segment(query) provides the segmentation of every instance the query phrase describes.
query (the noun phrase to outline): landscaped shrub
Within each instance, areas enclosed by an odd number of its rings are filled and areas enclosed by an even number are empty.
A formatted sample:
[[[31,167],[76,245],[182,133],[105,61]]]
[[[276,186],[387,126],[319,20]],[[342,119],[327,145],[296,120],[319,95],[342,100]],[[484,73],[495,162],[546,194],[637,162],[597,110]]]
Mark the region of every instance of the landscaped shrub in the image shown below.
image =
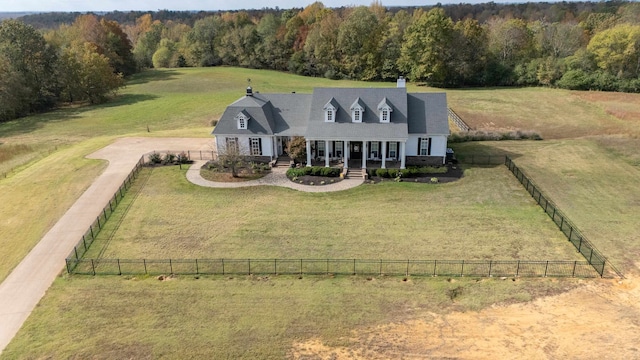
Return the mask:
[[[190,161],[187,154],[184,152],[182,152],[176,156],[176,159],[178,163],[185,164],[189,162]]]
[[[289,178],[305,176],[306,175],[317,176],[334,177],[338,177],[340,174],[340,169],[336,168],[330,168],[319,166],[315,166],[311,167],[307,167],[295,168],[288,169],[286,174]]]
[[[172,153],[167,153],[164,157],[163,161],[165,164],[169,164],[174,163],[176,159],[176,155]]]
[[[389,177],[387,168],[385,169],[379,168],[381,169],[376,169],[376,176],[386,178],[384,177]]]
[[[525,131],[519,130],[505,131],[483,130],[472,130],[466,132],[452,133],[448,138],[448,143],[456,143],[472,141],[486,141],[509,140],[542,140],[542,136],[534,131]]]
[[[389,179],[390,178],[396,178],[398,175],[398,169],[387,169]]]
[[[149,155],[149,159],[150,163],[155,164],[159,164],[162,162],[162,158],[160,154],[153,152],[155,153],[153,153]]]

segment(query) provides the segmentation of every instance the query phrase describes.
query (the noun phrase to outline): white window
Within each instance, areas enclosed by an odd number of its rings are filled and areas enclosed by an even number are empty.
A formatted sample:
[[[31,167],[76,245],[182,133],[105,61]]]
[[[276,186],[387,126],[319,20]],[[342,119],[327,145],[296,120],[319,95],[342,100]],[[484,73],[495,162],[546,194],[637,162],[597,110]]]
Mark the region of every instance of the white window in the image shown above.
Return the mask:
[[[379,148],[378,142],[371,142],[371,157],[374,158],[378,158],[379,156],[378,150]]]
[[[261,150],[261,143],[260,138],[250,138],[251,155],[255,156],[259,156],[262,155]]]
[[[240,129],[247,129],[249,118],[248,114],[247,114],[244,110],[237,114],[235,118],[237,122],[237,128]]]
[[[320,157],[324,157],[325,155],[325,145],[324,141],[319,141],[318,144],[317,149],[318,147],[317,156]]]
[[[332,119],[334,118],[333,114],[333,110],[330,110],[330,109],[326,111],[326,120],[327,122],[331,122],[335,121]]]
[[[246,119],[244,118],[239,118],[239,129],[246,129]]]
[[[355,111],[354,109],[354,122],[361,122],[361,114],[360,110],[356,109]]]
[[[385,122],[383,123],[389,122],[389,114],[388,110],[384,109],[386,110],[382,110],[382,118],[381,122]]]
[[[397,158],[397,143],[395,142],[390,142],[389,145],[389,157],[392,158]]]
[[[429,155],[428,151],[429,139],[427,138],[421,138],[420,143],[420,150],[419,155],[421,156],[425,156]]]
[[[237,151],[238,149],[238,138],[234,138],[228,137],[226,139],[226,147],[227,151]]]
[[[341,158],[343,153],[343,142],[341,141],[336,141],[334,147],[335,145],[335,156]]]

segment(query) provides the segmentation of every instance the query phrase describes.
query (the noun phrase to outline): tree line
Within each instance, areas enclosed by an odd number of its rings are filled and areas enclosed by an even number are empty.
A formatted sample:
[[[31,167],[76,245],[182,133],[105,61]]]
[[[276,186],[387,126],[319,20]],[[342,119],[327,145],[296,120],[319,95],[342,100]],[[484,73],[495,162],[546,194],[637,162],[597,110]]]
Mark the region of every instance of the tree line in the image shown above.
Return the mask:
[[[38,24],[56,24],[39,30],[16,20],[0,22],[0,121],[47,109],[60,102],[83,101],[100,102],[121,85],[123,77],[145,68],[164,68],[226,65],[293,72],[300,75],[344,79],[391,81],[402,75],[415,82],[442,87],[489,86],[551,86],[571,89],[640,92],[640,3],[622,1],[566,3],[536,3],[501,5],[490,3],[475,5],[463,4],[431,7],[387,8],[376,1],[369,6],[328,8],[318,1],[302,9],[268,9],[216,13],[159,11],[154,13],[116,12],[101,14],[41,14],[26,16],[23,20]]]

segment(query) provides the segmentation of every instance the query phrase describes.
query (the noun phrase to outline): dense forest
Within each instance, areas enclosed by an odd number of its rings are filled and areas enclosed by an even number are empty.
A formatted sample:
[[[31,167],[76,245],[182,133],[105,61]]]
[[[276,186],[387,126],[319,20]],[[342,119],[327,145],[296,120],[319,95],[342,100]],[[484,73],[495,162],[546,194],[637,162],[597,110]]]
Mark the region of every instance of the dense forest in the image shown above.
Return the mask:
[[[622,1],[507,4],[465,4],[424,7],[386,8],[376,0],[371,6],[327,8],[319,1],[301,9],[268,9],[228,12],[113,12],[100,14],[60,13],[36,14],[0,23],[0,121],[47,109],[58,103],[80,101],[101,102],[121,86],[124,77],[145,68],[158,68],[226,65],[286,71],[308,76],[389,81],[403,75],[412,81],[440,87],[496,86],[551,86],[571,89],[640,92],[640,3]]]

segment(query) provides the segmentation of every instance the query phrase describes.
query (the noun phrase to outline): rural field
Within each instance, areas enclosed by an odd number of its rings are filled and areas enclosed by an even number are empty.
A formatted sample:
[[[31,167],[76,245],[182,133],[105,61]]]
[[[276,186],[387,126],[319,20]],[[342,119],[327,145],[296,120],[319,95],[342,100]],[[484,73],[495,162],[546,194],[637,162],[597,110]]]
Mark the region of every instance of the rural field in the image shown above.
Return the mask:
[[[636,336],[640,329],[640,230],[636,227],[640,199],[640,111],[640,95],[528,88],[518,89],[447,90],[450,106],[474,128],[538,131],[545,140],[451,144],[459,154],[508,154],[539,185],[627,278],[623,279],[468,279],[328,276],[308,277],[170,277],[162,281],[149,277],[92,277],[60,275],[1,358],[304,358],[422,358],[426,357],[637,358]],[[335,194],[303,194],[281,188],[203,189],[189,183],[178,168],[155,168],[117,227],[105,229],[88,256],[119,257],[308,257],[511,259],[580,260],[576,252],[505,167],[468,167],[461,181],[436,186],[404,183],[374,184]],[[226,105],[242,95],[248,77],[259,92],[308,92],[316,86],[395,86],[391,84],[312,79],[275,72],[227,68],[150,71],[135,76],[114,102],[99,106],[80,106],[0,124],[1,281],[108,164],[83,157],[122,136],[172,136],[207,137]],[[408,91],[441,91],[410,86]]]

